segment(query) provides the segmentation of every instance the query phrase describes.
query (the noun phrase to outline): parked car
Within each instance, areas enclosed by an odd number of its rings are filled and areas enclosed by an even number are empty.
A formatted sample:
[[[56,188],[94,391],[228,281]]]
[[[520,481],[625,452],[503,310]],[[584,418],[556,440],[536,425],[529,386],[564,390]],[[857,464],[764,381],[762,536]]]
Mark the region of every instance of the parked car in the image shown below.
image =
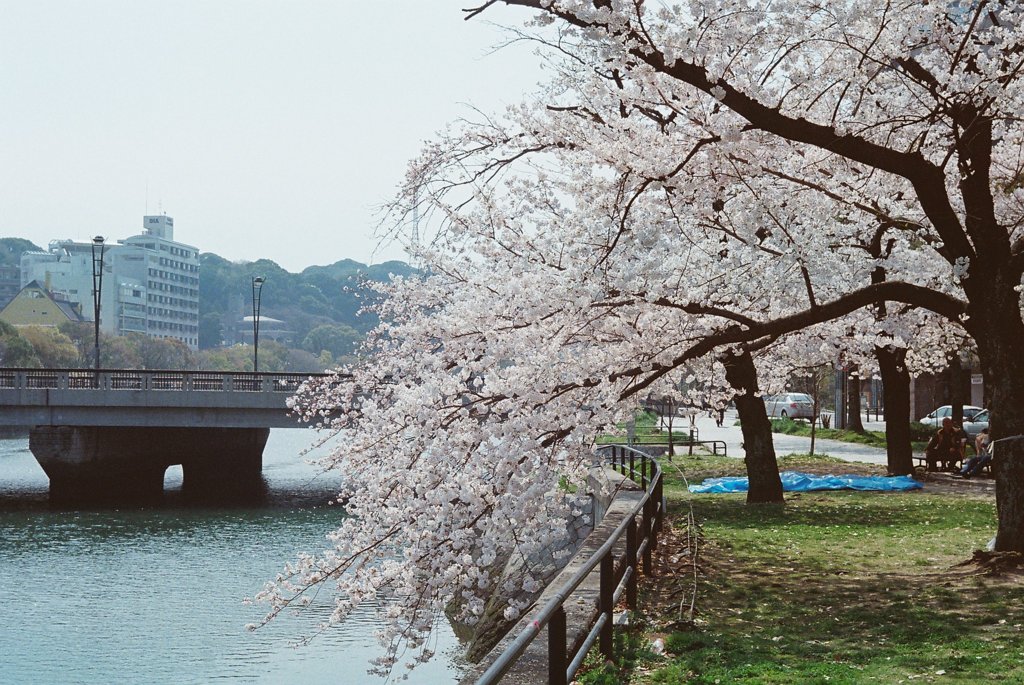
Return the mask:
[[[952,405],[943,405],[920,419],[920,423],[939,427],[943,419],[952,417]],[[963,405],[963,412],[964,420],[966,421],[984,409],[982,407]]]
[[[810,395],[803,393],[787,393],[773,396],[768,396],[764,399],[767,413],[769,417],[813,419],[813,401]]]
[[[990,411],[986,409],[975,414],[969,419],[965,418],[963,424],[963,428],[972,441],[981,431],[989,426]]]

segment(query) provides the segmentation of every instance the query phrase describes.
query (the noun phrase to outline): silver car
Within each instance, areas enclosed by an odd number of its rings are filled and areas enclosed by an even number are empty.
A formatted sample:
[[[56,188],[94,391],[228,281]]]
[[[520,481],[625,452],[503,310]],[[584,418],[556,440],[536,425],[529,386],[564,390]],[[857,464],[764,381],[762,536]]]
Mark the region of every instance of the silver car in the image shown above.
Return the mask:
[[[963,429],[972,440],[984,429],[989,427],[989,419],[990,413],[987,408],[975,414],[969,419],[965,417],[963,424]],[[965,412],[966,415],[966,407]]]
[[[920,419],[920,423],[933,426],[940,426],[943,419],[952,417],[952,405],[943,405]],[[976,414],[984,409],[976,406],[963,405],[963,415],[965,422],[972,418]]]
[[[803,393],[788,393],[765,397],[766,412],[769,417],[813,419],[813,401],[810,395]]]

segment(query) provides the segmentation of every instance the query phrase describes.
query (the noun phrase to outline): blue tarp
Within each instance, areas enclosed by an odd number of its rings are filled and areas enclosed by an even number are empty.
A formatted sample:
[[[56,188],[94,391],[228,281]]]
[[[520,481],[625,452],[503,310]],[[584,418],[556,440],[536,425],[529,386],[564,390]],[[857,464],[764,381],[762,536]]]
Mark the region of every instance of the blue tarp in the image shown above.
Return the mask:
[[[825,490],[841,490],[845,489],[885,491],[905,491],[923,488],[922,484],[909,476],[897,476],[893,477],[879,476],[833,475],[817,475],[791,471],[787,471],[780,474],[784,491],[797,492]],[[736,493],[747,492],[749,480],[745,477],[723,477],[707,479],[702,483],[689,486],[689,491],[695,493]]]

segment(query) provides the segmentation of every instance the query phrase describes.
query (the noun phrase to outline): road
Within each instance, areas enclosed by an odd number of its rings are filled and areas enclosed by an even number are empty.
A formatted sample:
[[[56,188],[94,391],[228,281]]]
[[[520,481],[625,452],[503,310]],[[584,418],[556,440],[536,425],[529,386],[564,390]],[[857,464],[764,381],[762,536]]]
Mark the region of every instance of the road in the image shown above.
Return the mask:
[[[696,416],[696,425],[701,440],[722,440],[727,444],[729,456],[742,458],[744,454],[742,447],[742,433],[740,427],[736,425],[737,417],[735,410],[728,410],[722,427],[717,427],[714,419],[705,414]],[[887,461],[885,449],[853,443],[817,438],[815,442],[815,454],[830,456],[847,461],[886,465]],[[773,433],[776,455],[781,456],[795,453],[806,454],[810,448],[810,438],[806,437]],[[674,417],[673,428],[676,432],[686,431],[689,424],[689,417]],[[885,422],[865,422],[865,428],[869,430],[885,430]],[[663,426],[667,427],[667,419],[662,417]]]

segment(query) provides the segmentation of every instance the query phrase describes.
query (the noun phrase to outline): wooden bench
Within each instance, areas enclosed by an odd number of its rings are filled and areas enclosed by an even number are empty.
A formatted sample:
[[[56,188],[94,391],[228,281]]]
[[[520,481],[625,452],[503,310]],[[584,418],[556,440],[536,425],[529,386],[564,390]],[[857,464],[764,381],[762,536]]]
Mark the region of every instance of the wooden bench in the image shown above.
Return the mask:
[[[927,472],[927,462],[925,454],[915,454],[911,457],[914,463],[915,469],[919,468]],[[981,467],[981,472],[986,473],[991,477],[993,473],[992,469],[993,461],[991,460]],[[959,472],[969,459],[955,461],[955,471]],[[938,469],[934,472],[951,472]]]
[[[912,457],[915,467],[927,471],[927,459],[925,454],[914,454]],[[953,462],[956,471],[960,470],[963,466],[964,461],[958,460]],[[938,472],[946,471],[946,469],[938,468],[935,470]]]

